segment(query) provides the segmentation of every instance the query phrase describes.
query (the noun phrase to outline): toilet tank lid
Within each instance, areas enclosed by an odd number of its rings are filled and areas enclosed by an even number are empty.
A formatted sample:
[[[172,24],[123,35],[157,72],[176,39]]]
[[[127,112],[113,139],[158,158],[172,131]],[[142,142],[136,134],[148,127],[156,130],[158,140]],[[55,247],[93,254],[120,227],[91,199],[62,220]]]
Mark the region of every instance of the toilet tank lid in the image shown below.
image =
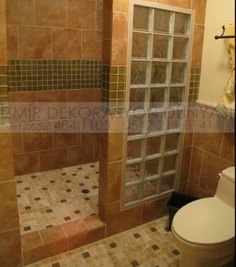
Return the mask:
[[[222,173],[221,173],[223,177],[224,177],[232,182],[235,182],[235,167],[230,167],[222,171]]]

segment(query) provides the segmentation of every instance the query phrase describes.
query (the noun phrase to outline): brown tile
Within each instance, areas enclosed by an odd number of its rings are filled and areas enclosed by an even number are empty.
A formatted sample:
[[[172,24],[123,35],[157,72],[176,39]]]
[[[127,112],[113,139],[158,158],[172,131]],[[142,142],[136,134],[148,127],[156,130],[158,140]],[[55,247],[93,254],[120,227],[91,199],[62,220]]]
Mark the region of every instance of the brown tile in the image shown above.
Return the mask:
[[[89,216],[87,217],[86,217],[83,219],[84,223],[89,231],[92,231],[99,228],[103,228],[105,225],[99,218],[98,216]]]
[[[208,153],[204,153],[202,169],[200,179],[200,184],[201,188],[208,192],[212,195],[214,195],[216,191],[218,183],[218,174],[228,167],[232,166],[232,163],[231,163],[220,158],[214,155]]]
[[[112,44],[111,40],[103,40],[103,64],[107,65],[111,65],[111,56]]]
[[[53,148],[53,138],[52,133],[23,133],[23,144],[24,152],[30,152],[44,150],[48,150]]]
[[[201,171],[201,169],[203,162],[203,151],[200,149],[196,147],[192,147],[191,155],[191,159],[189,171],[189,180],[195,183],[195,184],[199,184],[200,175]]]
[[[7,42],[6,25],[6,1],[0,1],[0,41],[1,39],[0,46],[0,65],[7,65]]]
[[[86,242],[87,244],[95,242],[104,238],[105,238],[105,224],[103,227],[97,228],[93,230],[87,232],[86,238]]]
[[[22,1],[14,0],[7,0],[6,3],[7,3],[6,7],[7,17],[7,23],[10,24],[19,24],[30,25],[34,24],[34,1],[30,0],[20,0]]]
[[[41,230],[40,233],[41,236],[44,244],[48,244],[53,243],[60,240],[64,240],[65,239],[65,235],[61,226],[55,226],[53,227]]]
[[[80,141],[80,134],[78,133],[54,133],[54,148],[59,148],[63,147],[74,146],[79,145]]]
[[[51,1],[45,0],[36,0],[36,24],[38,25],[53,26],[66,26],[66,0],[55,0]]]
[[[8,60],[17,59],[18,59],[18,37],[17,26],[12,25],[8,25],[7,28],[7,52]]]
[[[194,30],[193,39],[192,58],[192,62],[191,66],[194,67],[199,67],[201,66],[202,56],[203,47],[204,33],[204,26],[200,25],[195,25]]]
[[[68,102],[94,102],[94,90],[92,89],[82,89],[78,90],[71,90],[67,92],[67,96]]]
[[[53,29],[52,36],[52,57],[55,59],[80,59],[81,57],[81,31],[80,29],[76,29],[56,28],[58,29]],[[91,46],[94,43],[90,43]]]
[[[114,0],[113,3],[113,11],[124,12],[124,13],[128,13],[129,9],[129,1],[125,0]]]
[[[223,140],[223,144],[222,148],[221,157],[226,160],[233,162],[235,162],[235,133],[224,133]]]
[[[185,148],[192,145],[193,133],[192,132],[190,133],[184,133],[183,136],[183,147]]]
[[[94,89],[94,102],[99,104],[101,102],[102,98],[102,89],[98,88],[99,89]]]
[[[38,231],[36,231],[34,232],[22,235],[21,240],[22,238],[22,247],[24,252],[30,251],[34,249],[42,246],[43,244],[40,236]]]
[[[67,150],[65,149],[56,149],[58,150],[42,151],[39,153],[40,163],[40,171],[50,170],[60,168],[67,165]]]
[[[103,40],[111,40],[112,38],[112,32],[113,16],[113,12],[108,12],[104,13],[104,18],[103,16],[104,24],[105,25],[107,26],[105,28],[104,26],[103,33]],[[110,50],[106,51],[107,52]]]
[[[96,133],[86,133],[82,132],[81,135],[81,144],[89,146],[90,145],[97,144],[98,142],[98,134]]]
[[[0,183],[0,211],[1,209],[0,218],[0,232],[10,229],[19,227],[18,209],[16,195],[16,183],[14,181],[10,182]]]
[[[68,148],[68,166],[78,165],[79,164],[83,164],[87,163],[94,162],[94,145],[90,144],[92,145],[82,145]]]
[[[161,3],[166,5],[170,5],[184,8],[191,8],[191,1],[187,0],[156,0],[157,3]]]
[[[24,152],[23,151],[23,144],[22,133],[12,133],[12,137],[13,149],[13,153],[15,154]]]
[[[192,148],[190,147],[186,147],[188,148],[184,148],[183,151],[181,163],[180,174],[180,181],[183,181],[188,180],[189,175],[189,171],[191,156],[191,152]]]
[[[20,267],[22,266],[21,249],[21,244],[20,233],[19,229],[15,229],[7,232],[0,233],[0,265],[4,267]]]
[[[14,170],[12,154],[12,149],[8,148],[5,148],[0,150],[0,181],[5,181],[14,179]]]
[[[114,12],[113,14],[113,18],[112,39],[112,64],[115,65],[126,65],[127,63],[127,48],[128,28],[128,15],[123,13]]]
[[[112,203],[106,206],[105,207],[104,218],[100,218],[106,223],[107,227],[107,236],[109,236],[129,229],[137,226],[141,224],[142,210],[141,206],[140,206],[123,211],[120,211],[120,202],[115,202],[117,203]]]
[[[188,185],[187,194],[188,194],[195,197],[199,198],[208,197],[212,197],[213,195],[206,191],[202,189],[199,185],[200,184],[195,184],[195,183],[190,181],[190,183]]]
[[[108,12],[113,10],[113,1],[108,0],[104,0],[103,3],[104,12]]]
[[[119,201],[121,192],[121,180],[122,164],[121,160],[116,162],[108,163],[102,163],[101,161],[100,167],[99,188],[99,196],[100,200],[104,203],[109,203],[117,201]]]
[[[96,30],[102,31],[103,29],[103,0],[97,0],[96,18]]]
[[[31,102],[36,103],[36,94],[38,93],[34,92],[9,92],[9,102]]]
[[[50,59],[51,57],[51,32],[50,28],[33,26],[20,26],[19,29],[19,58],[22,59]]]
[[[26,153],[18,154],[14,155],[14,161],[15,173],[16,175],[20,175],[37,172],[39,171],[39,160],[38,153],[34,152],[36,153]]]
[[[179,183],[177,192],[185,194],[187,194],[188,182],[189,181],[184,181]]]
[[[91,29],[95,29],[96,15],[96,1],[92,0],[68,0],[68,25],[71,27],[80,28]]]
[[[195,23],[200,24],[204,24],[205,22],[206,5],[206,0],[192,0],[192,9],[195,10]]]
[[[67,100],[66,91],[62,90],[63,91],[38,91],[37,94],[37,102],[66,102]]]
[[[169,197],[165,197],[165,198],[149,202],[150,203],[144,203],[143,206],[142,223],[145,223],[153,220],[164,216],[167,215],[168,211],[167,210],[167,203],[169,199]]]
[[[83,30],[82,35],[82,58],[85,59],[92,59],[101,60],[102,58],[102,33],[99,31],[87,31]]]

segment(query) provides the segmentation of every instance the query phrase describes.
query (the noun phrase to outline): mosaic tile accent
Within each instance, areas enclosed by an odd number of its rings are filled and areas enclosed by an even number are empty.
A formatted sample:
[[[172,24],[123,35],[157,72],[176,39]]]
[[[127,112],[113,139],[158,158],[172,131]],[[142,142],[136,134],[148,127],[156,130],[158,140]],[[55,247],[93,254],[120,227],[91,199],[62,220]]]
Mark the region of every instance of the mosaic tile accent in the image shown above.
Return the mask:
[[[192,102],[196,102],[196,101],[198,97],[200,82],[201,68],[197,67],[193,67],[195,68],[191,68],[190,82],[189,95],[189,101]]]
[[[22,234],[40,230],[67,222],[83,218],[87,216],[92,216],[97,214],[98,194],[98,171],[99,167],[97,162],[77,166],[49,171],[19,176],[16,177],[18,206],[20,221],[20,228]]]
[[[126,67],[122,66],[108,66],[104,65],[103,68],[103,102],[106,103],[106,107],[108,112],[113,114],[122,113],[123,113],[124,109],[125,96],[126,86],[126,78],[127,72]]]
[[[53,267],[66,266],[74,267],[78,266],[89,267],[98,267],[102,266],[107,267],[135,267],[139,266],[146,267],[177,267],[181,254],[174,244],[171,232],[165,230],[168,223],[167,216],[122,233],[85,246],[59,255],[34,264],[28,265],[28,267]],[[135,238],[135,236],[139,236],[139,238]],[[154,233],[152,229],[156,230]]]
[[[75,89],[86,88],[100,88],[101,86],[102,65],[100,61],[94,60],[10,60],[8,64],[9,64],[8,73],[8,81],[9,91],[23,91],[46,90]]]
[[[9,124],[9,114],[8,95],[7,76],[7,66],[0,66],[0,125],[4,125]]]

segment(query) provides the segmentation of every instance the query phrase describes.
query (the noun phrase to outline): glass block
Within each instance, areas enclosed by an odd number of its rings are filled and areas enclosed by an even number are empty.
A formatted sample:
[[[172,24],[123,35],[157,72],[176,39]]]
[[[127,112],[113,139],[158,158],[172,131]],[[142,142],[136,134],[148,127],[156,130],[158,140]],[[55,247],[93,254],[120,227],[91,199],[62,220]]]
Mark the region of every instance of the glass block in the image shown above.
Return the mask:
[[[158,174],[159,160],[160,159],[151,159],[153,160],[149,160],[145,161],[145,165],[144,176],[147,177],[153,176]]]
[[[161,139],[163,137],[159,136],[155,136],[157,137],[151,137],[147,138],[146,149],[146,156],[147,156],[160,153]]]
[[[136,88],[134,89],[130,89],[130,100],[129,109],[132,111],[142,109],[140,110],[144,110],[145,94],[146,89],[144,88],[140,88],[136,89]]]
[[[141,134],[143,132],[144,128],[144,115],[131,115],[129,116],[128,133],[130,135]]]
[[[168,58],[168,53],[169,41],[169,37],[165,36],[154,35],[153,46],[153,58]]]
[[[184,87],[173,87],[171,88],[170,89],[170,97],[169,102],[170,106],[178,106],[182,104],[183,98]]]
[[[147,34],[137,33],[133,33],[132,53],[132,56],[136,58],[147,58],[148,52],[148,36]]]
[[[165,10],[155,9],[154,29],[155,32],[165,33],[169,33],[170,25],[170,18],[171,14],[170,12]]]
[[[163,130],[164,126],[164,113],[162,112],[158,112],[156,113],[149,113],[148,116],[148,132],[159,132]]]
[[[188,33],[189,23],[190,16],[185,14],[179,13],[175,13],[175,18],[174,33],[177,34],[186,34]]]
[[[146,62],[134,62],[133,60],[131,68],[131,84],[146,84],[147,64]]]
[[[149,29],[149,20],[150,8],[138,6],[135,6],[134,9],[134,15],[133,24],[133,28],[137,30],[144,30],[148,31]]]
[[[139,185],[133,185],[135,186],[131,186],[125,187],[124,194],[124,202],[127,203],[132,202],[138,200],[139,196]]]
[[[166,135],[165,147],[165,151],[168,152],[168,151],[177,150],[178,148],[179,134],[177,133],[172,133],[174,134],[170,134]]]
[[[131,164],[126,166],[126,170],[125,179],[126,182],[136,181],[140,179],[140,170],[141,166],[140,163],[134,163],[136,164]]]
[[[170,111],[168,112],[167,121],[167,128],[168,130],[179,129],[180,127],[181,122],[183,118],[181,117],[183,117],[183,113],[181,111],[175,110],[176,111],[172,110],[174,111]]]
[[[185,72],[186,64],[184,63],[172,63],[172,70],[171,79],[171,83],[184,83],[185,77]]]
[[[187,49],[188,39],[179,37],[174,37],[173,46],[173,59],[186,59],[187,51]]]
[[[164,106],[165,100],[165,94],[166,88],[151,88],[150,93],[150,108],[160,108]]]
[[[175,176],[173,175],[169,176],[163,176],[160,180],[160,193],[174,189],[174,186]]]
[[[154,84],[164,84],[166,83],[167,73],[167,63],[159,62],[153,62],[152,65],[152,74],[151,83]]]
[[[163,172],[169,171],[171,170],[175,170],[176,168],[176,162],[177,156],[175,155],[169,155],[171,156],[166,156],[164,157],[164,161]]]
[[[130,159],[140,158],[141,157],[142,141],[143,140],[131,140],[133,141],[128,141],[127,150],[127,158]]]
[[[148,197],[154,195],[158,194],[157,193],[157,188],[158,184],[157,180],[152,180],[154,181],[148,181],[144,183],[143,194],[144,199],[146,197]]]

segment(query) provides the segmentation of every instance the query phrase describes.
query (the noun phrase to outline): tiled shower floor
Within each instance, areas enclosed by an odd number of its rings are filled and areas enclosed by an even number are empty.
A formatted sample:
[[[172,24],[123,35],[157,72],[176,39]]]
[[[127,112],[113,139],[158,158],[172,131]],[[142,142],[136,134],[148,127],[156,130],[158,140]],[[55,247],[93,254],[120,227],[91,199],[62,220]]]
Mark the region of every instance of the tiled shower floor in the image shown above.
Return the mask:
[[[168,223],[167,216],[149,223],[145,224],[122,233],[99,241],[77,249],[70,251],[34,264],[29,265],[26,267],[102,267],[177,267],[179,261],[180,253],[173,243],[172,235],[171,232],[167,232],[165,229]]]
[[[20,220],[21,234],[25,234],[30,232],[37,231],[83,217],[97,214],[98,192],[98,187],[99,165],[98,162],[60,169],[47,171],[33,174],[29,174],[16,177],[17,187],[17,194],[19,214]]]

